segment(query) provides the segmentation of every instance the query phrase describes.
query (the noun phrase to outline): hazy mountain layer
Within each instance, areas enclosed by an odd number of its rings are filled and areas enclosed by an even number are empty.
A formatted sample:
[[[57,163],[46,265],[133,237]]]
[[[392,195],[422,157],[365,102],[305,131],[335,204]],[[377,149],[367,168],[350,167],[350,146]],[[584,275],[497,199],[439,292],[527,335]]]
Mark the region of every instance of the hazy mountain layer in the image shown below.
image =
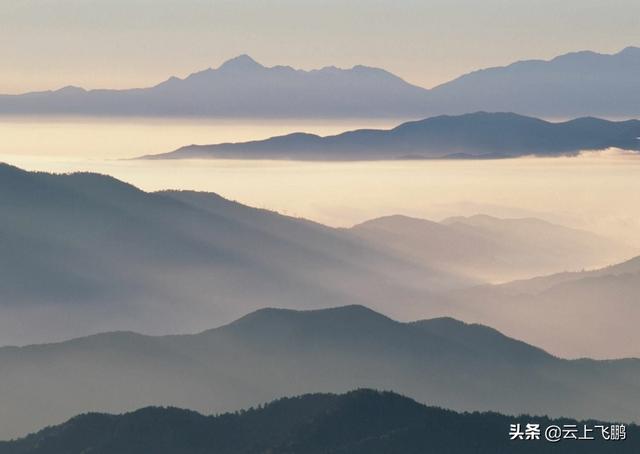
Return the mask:
[[[429,90],[412,85],[385,70],[361,66],[345,69],[330,67],[309,71],[297,70],[287,66],[264,67],[245,55],[229,60],[218,68],[201,71],[182,79],[174,77],[153,87],[123,90],[86,90],[76,87],[68,87],[55,91],[0,96],[0,114],[41,115],[46,114],[136,116],[208,116],[273,118],[294,117],[324,117],[360,118],[383,117],[417,118],[429,115],[458,114],[481,110],[492,111],[507,111],[550,118],[585,116],[626,117],[640,117],[640,48],[629,47],[616,54],[609,55],[586,51],[566,54],[548,61],[537,60],[521,61],[505,67],[489,68],[473,72]]]
[[[450,315],[450,308],[434,297],[434,293],[483,283],[488,276],[502,282],[511,278],[602,265],[621,250],[618,245],[587,234],[545,224],[525,229],[517,222],[494,220],[505,229],[492,231],[480,226],[461,230],[452,225],[440,227],[447,232],[448,246],[427,229],[414,236],[409,235],[402,223],[394,227],[403,241],[388,239],[393,232],[382,235],[362,235],[360,230],[336,229],[231,202],[213,194],[186,192],[146,193],[112,178],[93,174],[55,175],[25,172],[9,166],[0,166],[0,272],[3,277],[0,287],[0,344],[20,344],[66,339],[101,331],[128,330],[149,333],[193,332],[230,321],[254,309],[265,307],[315,308],[357,303],[366,305],[402,319]],[[544,247],[527,237],[538,233],[550,246]],[[427,248],[437,241],[441,249]],[[527,261],[517,258],[526,253]]]
[[[510,280],[544,274],[547,269],[576,269],[611,263],[629,256],[631,248],[585,231],[567,228],[533,218],[511,219],[501,219],[484,215],[450,218],[440,223],[402,216],[389,216],[368,221],[351,228],[355,234],[369,241],[387,245],[399,255],[426,264],[437,264],[441,269],[491,282]]]
[[[583,279],[625,275],[634,275],[640,273],[640,257],[636,257],[624,262],[598,269],[585,271],[560,273],[546,276],[542,276],[530,279],[515,281],[501,285],[500,289],[516,294],[523,293],[536,293],[547,290],[559,284],[569,283],[583,280]]]
[[[554,123],[510,113],[494,113],[478,112],[456,116],[440,116],[402,124],[390,130],[356,130],[332,136],[321,137],[313,134],[296,133],[257,141],[211,145],[189,145],[169,153],[147,156],[146,159],[224,158],[241,159],[356,160],[453,158],[502,158],[528,155],[551,156],[573,155],[585,150],[601,150],[613,147],[628,150],[640,150],[640,121],[634,120],[615,122],[592,118],[582,118],[560,123]]]
[[[43,114],[135,116],[194,116],[278,118],[321,117],[365,118],[378,117],[414,117],[424,110],[428,91],[410,84],[382,69],[358,66],[348,69],[330,67],[309,71],[297,70],[287,66],[264,67],[245,54],[226,62],[217,69],[208,69],[193,74],[183,79],[173,77],[153,87],[127,90],[86,90],[76,87],[67,87],[57,91],[0,96],[0,114]]]
[[[452,315],[483,323],[489,323],[508,333],[513,334],[562,356],[575,357],[586,356],[604,358],[640,356],[640,333],[637,328],[637,323],[640,318],[640,308],[638,304],[640,292],[640,257],[623,263],[598,270],[559,274],[495,286],[485,286],[452,292],[447,300]]]
[[[640,360],[598,361],[589,360],[571,361],[556,358],[535,347],[506,337],[493,329],[445,318],[408,323],[399,323],[361,306],[348,306],[341,308],[307,312],[267,309],[253,313],[229,325],[196,335],[151,337],[125,332],[104,334],[56,344],[0,349],[0,439],[21,435],[87,411],[120,412],[151,405],[172,405],[212,413],[244,408],[282,396],[312,392],[342,392],[361,387],[394,390],[426,403],[459,410],[495,410],[512,414],[529,413],[630,421],[640,421]]]
[[[634,453],[640,450],[640,429],[635,425],[626,426],[626,441],[605,441],[594,431],[588,436],[599,437],[591,441],[561,440],[558,446],[542,440],[509,440],[510,424],[520,424],[523,429],[529,423],[540,424],[541,430],[551,425],[570,425],[593,427],[596,423],[562,419],[556,420],[527,416],[513,417],[492,413],[457,413],[434,407],[428,407],[396,394],[362,389],[341,395],[329,394],[309,394],[293,398],[283,398],[256,409],[216,416],[203,416],[195,412],[173,408],[149,407],[124,415],[87,414],[76,417],[59,426],[48,428],[26,438],[10,443],[0,443],[0,454],[83,454],[89,452],[97,454],[139,454],[143,452],[158,454],[241,454],[245,453],[354,454],[447,452],[452,454],[539,453],[553,452],[574,453]]]
[[[549,61],[537,60],[520,61],[504,67],[490,68],[476,71],[434,88],[430,92],[430,106],[437,106],[444,113],[464,113],[478,110],[507,111],[549,118],[563,118],[580,116],[625,117],[638,117],[640,113],[640,47],[629,47],[616,54],[602,54],[590,51],[574,52],[559,56]]]
[[[0,273],[3,277],[0,287],[0,343],[30,343],[120,329],[162,333],[201,330],[237,318],[248,311],[267,306],[315,307],[362,302],[374,306],[394,301],[397,312],[413,307],[431,291],[469,283],[469,279],[411,263],[342,232],[315,223],[241,205],[210,194],[168,192],[149,194],[109,177],[91,174],[57,175],[30,173],[0,165]]]

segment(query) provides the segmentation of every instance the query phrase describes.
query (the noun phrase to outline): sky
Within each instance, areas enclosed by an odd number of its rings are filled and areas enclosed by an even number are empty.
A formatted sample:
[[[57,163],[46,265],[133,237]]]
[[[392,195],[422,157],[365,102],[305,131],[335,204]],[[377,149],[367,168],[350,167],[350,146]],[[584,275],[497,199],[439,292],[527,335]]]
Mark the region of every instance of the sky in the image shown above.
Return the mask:
[[[87,88],[121,88],[153,85],[173,75],[181,77],[202,69],[219,66],[226,59],[245,53],[268,66],[282,64],[304,69],[328,66],[350,67],[356,64],[383,67],[418,85],[431,87],[474,69],[505,64],[521,59],[548,58],[571,51],[587,49],[605,53],[614,53],[629,45],[640,46],[640,2],[636,0],[456,0],[231,0],[1,0],[0,5],[0,93],[17,93],[75,85]]]

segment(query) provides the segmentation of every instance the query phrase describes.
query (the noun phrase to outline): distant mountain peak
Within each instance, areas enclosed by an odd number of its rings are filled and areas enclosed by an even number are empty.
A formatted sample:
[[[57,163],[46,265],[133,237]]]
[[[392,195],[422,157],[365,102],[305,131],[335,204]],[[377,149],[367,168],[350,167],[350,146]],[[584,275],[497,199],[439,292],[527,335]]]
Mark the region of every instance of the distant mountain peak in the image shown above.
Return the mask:
[[[406,226],[410,225],[424,227],[428,225],[434,226],[438,226],[438,223],[427,219],[414,217],[400,214],[393,214],[370,219],[352,226],[353,229],[381,228],[383,229],[387,228],[392,230],[401,226]]]
[[[597,57],[605,55],[594,51],[588,50],[582,50],[578,51],[574,51],[563,54],[546,61],[551,62],[558,61],[573,58],[590,57],[594,56]]]
[[[55,93],[62,94],[85,93],[86,91],[84,88],[76,86],[71,85],[63,87],[55,91],[57,92]]]
[[[253,58],[246,54],[243,54],[228,60],[221,65],[218,69],[221,70],[242,70],[263,69],[264,66],[255,61]]]
[[[640,47],[634,46],[628,46],[619,52],[619,55],[631,55],[636,56],[640,55]]]
[[[301,310],[274,308],[265,308],[257,310],[231,323],[229,326],[240,326],[248,324],[253,325],[261,325],[265,324],[269,325],[275,321],[296,323],[303,319],[308,320],[318,320],[323,319],[328,321],[339,322],[358,320],[380,320],[393,323],[391,319],[363,305],[355,304],[330,308],[307,310]]]

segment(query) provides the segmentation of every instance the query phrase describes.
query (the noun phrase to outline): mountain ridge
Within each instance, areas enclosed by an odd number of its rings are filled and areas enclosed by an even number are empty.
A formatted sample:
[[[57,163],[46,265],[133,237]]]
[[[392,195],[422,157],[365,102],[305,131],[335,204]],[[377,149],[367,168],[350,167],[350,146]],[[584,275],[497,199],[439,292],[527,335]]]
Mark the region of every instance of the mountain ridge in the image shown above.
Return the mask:
[[[250,309],[278,305],[295,307],[302,303],[319,307],[332,300],[336,303],[373,302],[373,294],[359,299],[358,293],[370,291],[361,282],[373,279],[370,274],[389,274],[377,290],[385,287],[398,298],[406,290],[407,302],[415,297],[416,289],[400,290],[402,281],[415,274],[423,274],[423,282],[440,285],[449,279],[438,271],[429,272],[338,230],[312,222],[250,207],[207,194],[186,192],[147,193],[110,177],[90,174],[58,175],[28,172],[2,164],[0,168],[0,207],[4,214],[0,227],[0,271],[6,279],[0,290],[0,343],[22,343],[46,339],[54,333],[65,333],[69,336],[104,330],[125,329],[164,332],[171,326],[178,330],[196,330],[205,320],[228,321]]]
[[[385,223],[374,220],[350,229],[339,229],[234,202],[213,194],[184,191],[165,191],[148,193],[112,178],[92,174],[58,175],[28,172],[10,166],[0,166],[0,273],[4,277],[0,292],[0,344],[23,345],[72,338],[103,331],[135,331],[147,334],[197,332],[231,321],[260,307],[308,309],[359,303],[401,320],[447,316],[486,323],[512,335],[520,319],[496,324],[495,319],[521,310],[519,304],[503,305],[483,319],[483,307],[470,297],[453,305],[449,301],[450,292],[488,283],[504,282],[563,271],[598,267],[625,259],[632,253],[628,247],[590,234],[552,225],[532,225],[492,218],[489,226],[458,225],[454,226],[398,216]],[[623,348],[609,341],[575,343],[538,338],[547,331],[543,323],[526,326],[524,339],[562,356],[616,357],[621,353],[638,356],[637,343],[626,341]],[[625,324],[624,312],[607,314],[616,325],[598,334],[633,339],[635,331]]]
[[[579,262],[584,263],[592,261],[589,256],[595,257],[600,255],[599,251],[619,251],[602,260],[601,264],[610,263],[628,256],[633,251],[626,244],[615,245],[605,238],[580,230],[565,227],[534,218],[497,218],[485,215],[463,216],[448,218],[438,222],[400,215],[391,215],[369,220],[352,227],[350,231],[365,239],[385,244],[400,255],[417,261],[436,262],[443,268],[473,275],[486,282],[504,282],[518,279],[517,275],[540,276],[545,268],[558,268],[564,266],[568,269],[580,269]],[[572,250],[579,251],[575,257],[581,256],[574,265],[565,261]]]
[[[616,122],[587,117],[556,123],[508,112],[486,112],[480,111],[456,116],[444,115],[403,123],[391,129],[364,129],[349,131],[337,135],[321,136],[300,132],[253,141],[207,145],[189,145],[167,153],[143,156],[137,159],[204,159],[208,158],[245,159],[268,159],[337,161],[344,160],[447,159],[511,158],[525,156],[573,156],[585,151],[599,151],[610,148],[640,152],[640,120],[628,120]]]
[[[555,452],[546,441],[510,441],[508,429],[511,424],[520,424],[522,428],[529,422],[540,423],[542,432],[547,425],[583,424],[594,425],[594,421],[582,422],[525,415],[510,417],[496,413],[457,413],[433,406],[426,406],[398,394],[367,389],[358,389],[344,394],[310,394],[279,399],[255,408],[212,416],[177,408],[148,407],[120,415],[93,413],[79,415],[58,426],[47,428],[22,439],[0,443],[0,454],[79,454],[90,452],[97,454],[153,452],[157,454],[247,454],[256,452],[314,454],[373,454],[395,452],[419,454],[437,449],[454,454],[508,452],[512,453]],[[630,453],[637,449],[639,426],[629,424],[626,428],[626,440],[615,442],[597,439],[580,446],[580,452],[591,453],[615,452]],[[462,431],[465,437],[457,436]]]
[[[503,243],[490,232],[473,228],[461,231],[438,225],[448,241],[428,242],[417,231],[416,243],[409,242],[403,225],[390,227],[397,233],[333,228],[309,221],[247,206],[212,194],[187,191],[165,191],[149,193],[113,178],[89,173],[62,175],[28,172],[4,165],[0,166],[0,272],[5,278],[0,289],[0,344],[23,344],[71,337],[99,331],[132,330],[153,333],[196,331],[208,328],[211,322],[224,323],[260,307],[310,308],[360,303],[402,319],[448,315],[446,305],[440,305],[434,293],[473,285],[600,265],[619,253],[617,245],[588,235],[582,237],[559,226],[548,232],[552,260],[543,259],[549,247],[529,247],[531,240],[513,235],[513,228],[502,229],[500,235],[514,239]],[[488,251],[494,259],[484,278],[477,268],[459,266],[470,254],[455,247],[460,244],[472,245],[477,259]],[[425,244],[434,245],[439,253],[428,254]],[[387,234],[400,239],[402,244],[388,242]],[[527,262],[515,260],[526,251]],[[537,264],[533,275],[529,262]]]
[[[441,318],[416,322],[399,322],[357,305],[314,311],[262,310],[219,328],[189,335],[147,336],[130,333],[107,333],[55,344],[0,348],[0,439],[20,436],[87,411],[123,412],[150,405],[177,406],[207,413],[218,413],[251,406],[286,395],[314,392],[342,392],[356,388],[391,389],[423,402],[460,411],[492,410],[510,414],[529,413],[638,422],[638,383],[634,379],[640,372],[640,359],[598,361],[594,360],[568,360],[555,357],[537,347],[506,336],[491,328]],[[608,386],[606,396],[596,393],[603,386]]]
[[[617,264],[584,271],[565,272],[493,285],[486,285],[448,292],[440,303],[458,307],[465,306],[466,310],[454,313],[457,317],[468,318],[483,323],[490,320],[492,325],[508,333],[516,332],[532,343],[548,349],[554,344],[553,351],[561,356],[611,358],[615,347],[615,356],[638,356],[636,331],[634,322],[640,315],[637,303],[637,296],[640,291],[640,257],[636,257]],[[569,329],[563,320],[580,316],[580,322]],[[471,306],[465,305],[468,301],[474,302]]]
[[[500,65],[479,69],[465,73],[450,81],[444,82],[433,87],[432,90],[439,88],[463,78],[477,74],[492,71],[510,69],[514,67],[545,64],[550,63],[568,61],[577,58],[579,59],[583,57],[592,58],[612,58],[637,54],[640,54],[640,47],[632,46],[628,46],[615,53],[606,53],[587,50],[573,51],[558,55],[548,59],[530,59],[520,60],[504,65]]]
[[[640,116],[639,99],[640,52],[637,47],[630,46],[615,54],[601,54],[588,51],[568,53],[548,60],[521,60],[508,65],[476,70],[429,89],[414,85],[384,69],[357,65],[344,69],[329,66],[307,71],[281,65],[269,67],[260,64],[246,54],[233,58],[217,67],[195,72],[183,78],[173,76],[155,85],[144,88],[86,90],[78,87],[13,95],[0,95],[0,114],[42,115],[47,114],[112,116],[303,118],[413,118],[444,114],[459,114],[481,110],[492,111],[512,111],[520,114],[553,118],[562,118],[592,115],[615,118]]]

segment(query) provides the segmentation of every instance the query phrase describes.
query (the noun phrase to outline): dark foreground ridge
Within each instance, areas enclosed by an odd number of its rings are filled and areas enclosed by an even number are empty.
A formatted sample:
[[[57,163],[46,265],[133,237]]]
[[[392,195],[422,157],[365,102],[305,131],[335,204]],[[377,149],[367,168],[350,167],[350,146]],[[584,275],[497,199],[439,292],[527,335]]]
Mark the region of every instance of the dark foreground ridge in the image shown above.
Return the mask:
[[[187,410],[151,407],[118,416],[97,413],[78,416],[59,426],[51,427],[20,440],[0,444],[0,454],[139,454],[143,453],[166,454],[321,453],[366,454],[389,453],[417,454],[432,453],[542,453],[551,452],[574,453],[637,453],[640,449],[640,428],[634,425],[626,426],[626,440],[603,440],[598,430],[592,433],[594,440],[560,440],[555,445],[544,439],[544,429],[551,425],[566,427],[570,425],[594,427],[595,422],[584,423],[572,420],[552,420],[530,416],[510,417],[495,413],[459,413],[434,407],[428,407],[396,394],[362,389],[344,394],[310,394],[299,397],[281,399],[255,409],[216,416],[206,416]],[[522,427],[528,423],[540,424],[543,433],[539,440],[510,440],[510,425],[519,423]]]
[[[362,306],[350,306],[310,311],[267,309],[256,311],[230,324],[195,335],[152,337],[118,331],[60,343],[19,348],[0,348],[0,439],[13,439],[89,411],[121,413],[152,405],[187,408],[210,415],[253,406],[284,396],[321,392],[339,393],[360,388],[393,390],[420,402],[457,411],[493,411],[513,415],[525,413],[582,419],[640,421],[640,360],[629,359],[612,361],[562,360],[535,347],[508,337],[488,327],[442,318],[406,323],[398,322]]]

